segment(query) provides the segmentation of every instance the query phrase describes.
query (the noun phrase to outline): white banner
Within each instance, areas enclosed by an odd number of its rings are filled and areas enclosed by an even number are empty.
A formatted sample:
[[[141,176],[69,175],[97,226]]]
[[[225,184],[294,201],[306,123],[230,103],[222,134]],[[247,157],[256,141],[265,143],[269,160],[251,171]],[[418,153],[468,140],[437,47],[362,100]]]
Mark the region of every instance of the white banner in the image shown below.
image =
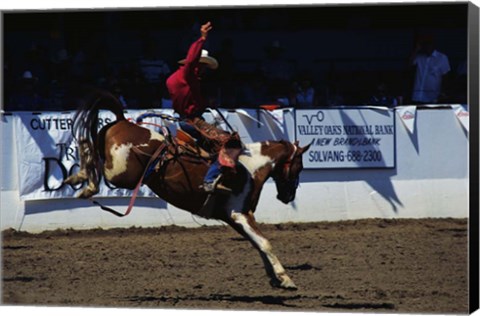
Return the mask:
[[[418,108],[414,105],[409,105],[411,106],[400,106],[396,108],[396,110],[398,114],[404,125],[411,135],[412,134],[413,134],[415,129],[416,109]]]
[[[228,121],[229,111],[224,109],[217,109],[207,108],[206,112],[210,114],[212,116],[210,117],[206,116],[208,115],[203,115],[204,119],[211,122],[216,124],[217,126],[218,127],[226,131],[229,131],[229,128],[225,120]]]
[[[252,116],[246,111],[242,109],[237,109],[236,108],[235,113],[237,113],[240,119],[240,120],[247,119],[251,120],[260,125],[258,126],[263,126],[264,124],[262,123],[257,119]]]
[[[73,187],[62,183],[70,175],[78,171],[79,167],[79,155],[77,145],[72,136],[71,131],[74,113],[47,112],[40,114],[35,114],[17,111],[14,115],[14,122],[16,137],[16,144],[18,164],[18,178],[20,196],[22,200],[44,199],[74,197],[84,184]],[[131,190],[113,188],[102,180],[98,197],[115,196],[131,196]],[[112,112],[102,111],[99,116],[99,128],[115,120]],[[125,112],[126,117],[134,120],[146,111],[140,110]],[[141,187],[138,196],[154,196],[146,186]],[[146,118],[145,122],[161,125],[163,120],[157,118]],[[172,110],[160,111],[166,114],[171,114]],[[146,125],[146,127],[159,129],[153,125]]]
[[[395,168],[395,123],[394,110],[384,109],[364,109],[356,108],[346,109],[296,110],[296,139],[303,143],[313,143],[307,153],[303,155],[303,163],[305,168]]]
[[[275,139],[282,139],[284,135],[283,116],[283,112],[281,109],[280,111],[276,110],[275,109],[276,113],[273,113],[273,111],[263,110],[265,109],[260,109],[259,111],[264,117],[265,124],[268,129]]]
[[[453,105],[451,106],[458,120],[466,131],[469,132],[469,112],[465,109],[463,105],[457,104],[459,105]]]

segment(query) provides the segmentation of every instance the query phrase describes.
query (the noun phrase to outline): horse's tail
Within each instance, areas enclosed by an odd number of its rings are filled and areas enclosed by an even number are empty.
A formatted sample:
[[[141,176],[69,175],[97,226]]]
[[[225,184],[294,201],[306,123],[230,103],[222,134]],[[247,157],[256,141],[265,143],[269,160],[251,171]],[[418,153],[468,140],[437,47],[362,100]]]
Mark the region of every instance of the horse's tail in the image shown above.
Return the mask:
[[[116,117],[116,122],[121,121],[126,119],[123,113],[123,107],[120,101],[111,93],[98,90],[88,95],[77,111],[73,119],[73,126],[72,131],[73,137],[77,140],[80,152],[81,166],[81,170],[84,170],[88,175],[89,185],[93,185],[97,186],[102,173],[101,160],[103,153],[101,153],[104,141],[98,137],[98,118],[100,110],[108,110],[114,113]]]
[[[96,91],[87,96],[87,97],[75,114],[73,121],[73,135],[78,140],[89,140],[95,143],[96,141],[98,129],[98,115],[100,110],[108,110],[112,112],[116,115],[116,121],[120,121],[126,119],[123,113],[123,107],[119,100],[111,93],[104,91]]]

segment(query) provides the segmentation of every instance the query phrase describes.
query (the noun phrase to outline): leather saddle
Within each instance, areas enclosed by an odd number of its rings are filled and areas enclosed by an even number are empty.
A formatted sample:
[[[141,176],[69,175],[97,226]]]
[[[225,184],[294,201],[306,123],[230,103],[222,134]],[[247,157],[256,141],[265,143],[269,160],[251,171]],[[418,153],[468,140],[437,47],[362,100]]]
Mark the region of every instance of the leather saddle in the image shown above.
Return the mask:
[[[202,150],[211,156],[218,155],[218,161],[223,166],[231,168],[235,168],[235,166],[239,156],[243,150],[243,145],[237,132],[229,133],[210,124],[199,118],[194,118],[196,119],[186,121],[190,124],[200,133],[201,139],[196,142],[194,138],[182,130],[177,130],[177,139],[179,136],[178,131],[180,131],[180,137],[185,141],[192,146],[197,145],[201,154]]]
[[[208,161],[213,159],[213,155],[208,152],[204,149],[202,148],[198,145],[193,137],[184,131],[180,129],[177,129],[176,140],[177,145],[184,150],[191,153],[195,154],[199,157]]]

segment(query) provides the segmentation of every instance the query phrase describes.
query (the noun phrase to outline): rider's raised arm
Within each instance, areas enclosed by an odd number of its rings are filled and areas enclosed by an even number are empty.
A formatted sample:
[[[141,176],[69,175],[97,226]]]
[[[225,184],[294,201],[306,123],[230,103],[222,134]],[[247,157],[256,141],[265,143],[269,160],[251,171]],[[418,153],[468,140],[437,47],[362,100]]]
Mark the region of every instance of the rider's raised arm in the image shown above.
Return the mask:
[[[188,52],[185,62],[185,72],[189,73],[193,73],[195,68],[198,64],[201,56],[201,52],[204,44],[208,36],[208,33],[212,28],[211,22],[207,22],[201,26],[200,30],[201,34],[200,38],[191,45]]]

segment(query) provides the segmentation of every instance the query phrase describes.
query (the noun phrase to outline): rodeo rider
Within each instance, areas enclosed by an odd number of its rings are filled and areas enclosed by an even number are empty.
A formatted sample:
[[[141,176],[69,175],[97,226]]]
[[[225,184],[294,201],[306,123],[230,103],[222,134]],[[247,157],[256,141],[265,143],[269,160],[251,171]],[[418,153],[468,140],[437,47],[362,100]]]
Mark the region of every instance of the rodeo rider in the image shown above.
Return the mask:
[[[202,115],[208,105],[202,96],[200,87],[201,79],[207,68],[214,70],[218,68],[218,63],[216,59],[208,55],[208,51],[202,49],[209,32],[212,28],[211,22],[207,22],[200,27],[201,36],[190,47],[186,58],[179,61],[180,67],[166,80],[166,85],[172,100],[174,110],[180,115],[180,127],[194,138],[198,140],[203,136],[207,136],[207,138],[216,140],[222,144],[221,149],[219,149],[218,157],[211,165],[204,179],[203,190],[208,193],[213,193],[218,191],[229,192],[232,190],[219,182],[222,177],[222,167],[234,168],[242,147],[241,143],[236,133],[230,134],[208,123],[203,119]]]

